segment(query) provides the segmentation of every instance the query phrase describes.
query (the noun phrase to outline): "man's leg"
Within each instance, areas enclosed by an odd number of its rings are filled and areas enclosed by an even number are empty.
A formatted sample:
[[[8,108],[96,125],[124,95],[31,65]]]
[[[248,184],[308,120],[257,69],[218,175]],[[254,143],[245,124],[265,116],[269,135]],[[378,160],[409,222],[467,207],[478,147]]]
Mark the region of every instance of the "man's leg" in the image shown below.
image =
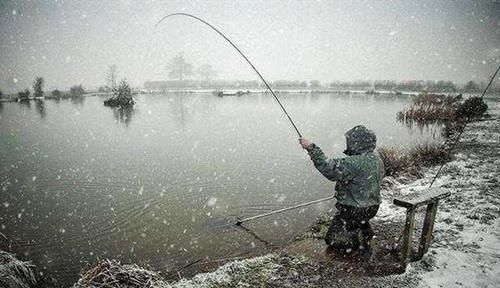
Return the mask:
[[[340,207],[340,210],[337,204],[337,210],[334,216],[330,225],[327,233],[325,239],[326,242],[330,247],[340,249],[344,248],[345,242],[344,244],[341,240],[339,236],[345,233],[345,221],[342,219],[341,214],[342,212]]]
[[[332,248],[341,249],[347,252],[349,252],[359,247],[359,226],[355,219],[354,207],[346,206],[347,205],[336,204],[337,211],[333,218],[325,239],[327,244]]]
[[[365,248],[369,248],[370,244],[370,242],[373,238],[374,236],[374,232],[371,227],[369,220],[375,217],[379,207],[377,204],[376,206],[372,206],[365,208],[364,207],[363,218],[360,225],[361,229],[363,242],[362,244]]]

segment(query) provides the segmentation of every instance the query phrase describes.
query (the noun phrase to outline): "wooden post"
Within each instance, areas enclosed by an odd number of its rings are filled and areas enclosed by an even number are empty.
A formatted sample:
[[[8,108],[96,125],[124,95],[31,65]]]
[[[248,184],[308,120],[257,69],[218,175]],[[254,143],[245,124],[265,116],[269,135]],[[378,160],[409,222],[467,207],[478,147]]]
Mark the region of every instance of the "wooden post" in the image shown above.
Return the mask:
[[[427,208],[422,231],[417,258],[417,260],[422,259],[423,255],[427,252],[431,242],[434,223],[438,204],[438,200],[427,204]]]
[[[401,261],[402,266],[404,267],[408,264],[410,256],[411,256],[412,248],[412,243],[414,227],[415,219],[415,207],[412,207],[407,209],[405,226],[403,234],[402,250]]]

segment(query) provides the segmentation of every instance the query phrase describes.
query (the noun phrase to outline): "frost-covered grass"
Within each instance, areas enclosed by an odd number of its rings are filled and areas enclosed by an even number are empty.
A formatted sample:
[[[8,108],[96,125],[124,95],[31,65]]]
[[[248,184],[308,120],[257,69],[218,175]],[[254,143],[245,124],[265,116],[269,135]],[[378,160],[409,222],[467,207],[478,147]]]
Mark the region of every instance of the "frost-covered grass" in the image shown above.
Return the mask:
[[[115,288],[123,287],[132,288],[136,287],[147,288],[149,287],[162,288],[170,287],[170,285],[162,279],[158,273],[145,269],[134,264],[122,264],[115,260],[103,260],[98,263],[86,271],[79,280],[73,287],[76,288],[110,287],[108,288],[117,287]]]
[[[468,119],[475,119],[481,117],[486,113],[488,106],[480,97],[471,97],[460,103],[462,99],[461,95],[457,96],[451,96],[423,93],[416,97],[411,105],[407,108],[397,113],[397,117],[399,121],[407,123],[409,125],[413,125],[413,123],[420,125],[437,122],[443,123],[450,122],[459,122]]]
[[[500,113],[500,108],[497,103],[490,112],[497,117],[485,121],[475,122],[468,125],[455,151],[454,160],[448,163],[433,186],[446,189],[452,193],[450,197],[441,201],[438,208],[434,230],[434,238],[429,252],[426,256],[427,262],[425,269],[418,263],[411,264],[408,272],[420,274],[420,287],[500,287],[500,255],[499,251],[500,243],[500,211],[499,207],[500,203],[500,169],[500,122],[497,118]],[[437,168],[429,168],[423,178],[408,184],[398,186],[398,194],[418,193],[427,188]]]
[[[0,287],[17,288],[26,288],[41,287],[37,276],[34,270],[34,265],[30,262],[24,262],[19,260],[12,255],[4,251],[0,251]]]
[[[404,174],[412,176],[421,177],[423,176],[421,168],[425,166],[432,166],[441,164],[451,160],[451,154],[443,146],[435,143],[425,143],[405,148],[393,146],[394,147],[382,147],[377,150],[383,161],[386,173],[386,176],[396,176]]]
[[[136,287],[175,288],[199,288],[262,287],[281,287],[284,283],[289,282],[293,284],[295,278],[300,279],[305,284],[310,283],[314,280],[311,275],[300,275],[301,269],[309,263],[305,257],[290,256],[278,254],[268,254],[268,255],[237,261],[230,262],[220,267],[214,272],[198,274],[191,279],[182,279],[176,282],[170,283],[165,280],[157,273],[140,267],[136,265],[121,264],[113,260],[104,260],[98,263],[85,272],[80,280],[72,287],[77,288],[104,287],[125,287],[132,288]]]
[[[171,286],[174,288],[185,288],[198,287],[203,288],[228,287],[272,287],[274,282],[278,285],[288,275],[292,276],[296,273],[308,262],[304,257],[294,257],[275,254],[269,254],[264,256],[227,263],[215,271],[210,273],[200,274],[189,280],[184,279]]]
[[[456,118],[456,112],[459,105],[459,97],[423,93],[415,98],[411,106],[399,112],[397,116],[400,121],[407,122],[415,121],[419,122],[442,121],[454,121]]]

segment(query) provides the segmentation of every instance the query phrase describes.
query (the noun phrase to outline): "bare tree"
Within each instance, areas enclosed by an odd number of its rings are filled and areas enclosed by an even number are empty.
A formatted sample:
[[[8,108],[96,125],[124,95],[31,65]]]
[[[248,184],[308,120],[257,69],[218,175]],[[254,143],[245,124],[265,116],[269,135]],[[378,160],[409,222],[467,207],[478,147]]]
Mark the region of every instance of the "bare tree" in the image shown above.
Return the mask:
[[[197,69],[197,73],[202,80],[209,81],[213,79],[216,75],[217,74],[216,72],[211,65],[207,64],[201,66]]]
[[[466,92],[476,92],[480,90],[479,85],[473,81],[472,80],[468,82],[467,82],[463,89],[465,93]]]
[[[43,92],[44,78],[42,77],[37,77],[33,83],[33,87],[34,95],[35,98],[39,97],[43,97]]]
[[[117,76],[118,76],[117,68],[116,64],[114,64],[109,66],[106,75],[106,84],[108,88],[108,90],[112,91],[115,89],[116,89]]]
[[[193,74],[193,67],[190,63],[186,62],[184,58],[182,53],[180,53],[180,54],[171,59],[171,60],[167,66],[167,68],[169,72],[168,77],[174,79],[178,79],[181,83],[181,85],[185,77]]]

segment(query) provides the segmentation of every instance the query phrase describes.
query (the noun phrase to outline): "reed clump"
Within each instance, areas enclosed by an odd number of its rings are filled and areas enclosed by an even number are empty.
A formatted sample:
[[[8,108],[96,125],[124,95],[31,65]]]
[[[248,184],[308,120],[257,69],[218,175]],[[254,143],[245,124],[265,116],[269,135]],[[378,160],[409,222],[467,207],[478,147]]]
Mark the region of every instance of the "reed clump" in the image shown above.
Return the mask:
[[[407,122],[411,121],[424,122],[454,121],[456,118],[456,112],[460,104],[461,95],[457,96],[451,96],[423,93],[415,98],[411,106],[397,113],[397,117],[399,121]]]
[[[171,287],[168,283],[164,281],[158,273],[140,267],[134,264],[122,264],[115,260],[106,260],[101,261],[91,268],[87,270],[73,287],[74,288],[93,288],[98,287],[117,288],[122,287],[133,288],[137,287],[146,288],[162,288]]]
[[[19,260],[11,254],[0,250],[0,287],[19,288],[25,288],[42,287],[41,282],[35,271],[35,266],[30,262],[25,262]]]
[[[451,122],[459,122],[468,119],[476,119],[482,117],[486,112],[488,107],[481,97],[471,97],[462,102],[461,103],[462,97],[460,93],[458,96],[431,94],[424,93],[416,97],[410,107],[397,113],[397,117],[399,121],[404,122],[411,125],[415,122],[420,125],[438,122],[444,123]]]
[[[422,167],[426,166],[428,167],[442,164],[447,162],[452,159],[450,152],[441,145],[433,143],[426,143],[422,144],[418,144],[408,148],[404,148],[395,146],[387,147],[382,147],[377,150],[384,163],[385,171],[386,176],[398,176],[405,175],[417,177],[422,177]]]

